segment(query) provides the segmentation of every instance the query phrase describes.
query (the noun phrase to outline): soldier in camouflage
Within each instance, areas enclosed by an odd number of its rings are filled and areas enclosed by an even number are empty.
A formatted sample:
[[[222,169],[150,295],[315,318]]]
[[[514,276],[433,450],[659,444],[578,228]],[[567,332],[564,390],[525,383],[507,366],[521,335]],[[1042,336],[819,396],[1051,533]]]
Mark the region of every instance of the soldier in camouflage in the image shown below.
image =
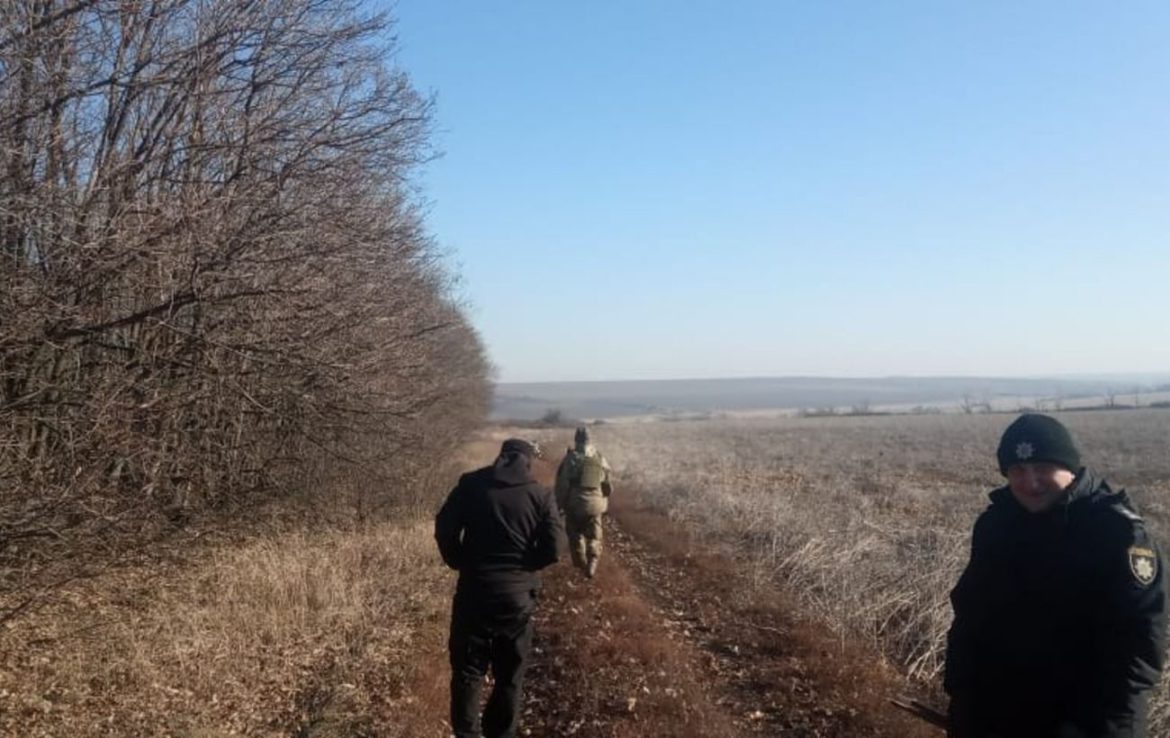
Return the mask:
[[[575,432],[574,447],[569,449],[558,467],[555,486],[557,502],[565,517],[565,526],[573,563],[591,579],[595,574],[602,549],[602,517],[608,509],[608,500],[612,493],[611,468],[601,453],[591,444],[588,429],[580,426]]]

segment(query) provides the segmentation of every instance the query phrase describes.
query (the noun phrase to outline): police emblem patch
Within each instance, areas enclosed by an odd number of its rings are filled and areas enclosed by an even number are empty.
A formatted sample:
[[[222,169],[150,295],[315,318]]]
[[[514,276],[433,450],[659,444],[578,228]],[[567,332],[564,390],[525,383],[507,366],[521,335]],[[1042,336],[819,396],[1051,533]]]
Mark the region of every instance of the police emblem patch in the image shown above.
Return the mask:
[[[1154,551],[1149,548],[1134,546],[1128,549],[1128,558],[1131,571],[1136,581],[1144,587],[1151,585],[1157,575],[1157,559]]]
[[[1033,444],[1025,441],[1018,444],[1015,450],[1017,460],[1026,460],[1032,457],[1034,450]]]

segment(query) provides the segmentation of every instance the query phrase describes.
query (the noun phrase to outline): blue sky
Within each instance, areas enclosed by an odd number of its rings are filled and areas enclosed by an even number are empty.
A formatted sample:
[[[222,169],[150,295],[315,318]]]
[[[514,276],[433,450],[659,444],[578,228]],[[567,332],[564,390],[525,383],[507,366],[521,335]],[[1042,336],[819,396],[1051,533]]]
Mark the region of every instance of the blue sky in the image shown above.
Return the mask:
[[[754,376],[1033,375],[1170,371],[1170,4],[1163,2],[674,2],[519,2],[400,0],[394,5],[399,63],[423,92],[437,95],[435,144],[444,154],[421,173],[430,229],[462,280],[458,288],[504,382]]]

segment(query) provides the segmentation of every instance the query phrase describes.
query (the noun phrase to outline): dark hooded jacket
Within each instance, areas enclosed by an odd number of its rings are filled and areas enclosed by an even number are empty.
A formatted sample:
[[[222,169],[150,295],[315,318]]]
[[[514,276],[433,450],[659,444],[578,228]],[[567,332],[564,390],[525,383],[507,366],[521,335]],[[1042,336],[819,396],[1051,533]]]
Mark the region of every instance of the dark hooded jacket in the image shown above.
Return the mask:
[[[463,475],[436,516],[435,535],[442,558],[449,567],[459,572],[456,601],[474,602],[486,607],[524,606],[540,586],[539,570],[557,561],[557,536],[561,525],[552,493],[537,483],[532,475],[530,458],[521,453],[502,453],[494,464]]]
[[[1166,612],[1161,557],[1123,491],[1115,491],[1088,469],[1081,469],[1065,498],[1049,511],[1033,515],[1020,507],[1006,486],[990,493],[991,504],[975,523],[970,562],[950,596],[955,614],[947,643],[945,689],[951,696],[951,736],[1015,738],[1140,738],[1146,736],[1146,704],[1163,666]]]

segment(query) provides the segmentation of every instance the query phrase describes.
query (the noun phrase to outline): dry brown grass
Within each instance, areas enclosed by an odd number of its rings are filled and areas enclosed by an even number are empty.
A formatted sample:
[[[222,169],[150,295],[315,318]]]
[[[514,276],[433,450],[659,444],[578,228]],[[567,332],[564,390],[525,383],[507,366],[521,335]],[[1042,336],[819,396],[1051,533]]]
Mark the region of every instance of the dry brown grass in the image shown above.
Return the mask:
[[[384,525],[360,531],[291,532],[189,552],[170,564],[154,560],[114,570],[74,588],[50,610],[12,624],[0,636],[0,734],[26,736],[183,736],[205,738],[233,735],[403,735],[404,715],[418,708],[409,686],[424,676],[414,671],[430,663],[417,655],[436,652],[436,623],[445,618],[448,591],[427,525]]]
[[[72,572],[81,575],[45,592],[24,614],[0,627],[0,736],[176,736],[184,738],[220,738],[228,735],[341,737],[440,738],[446,735],[448,672],[445,638],[454,575],[440,564],[427,512],[437,502],[413,510],[415,522],[361,524],[344,511],[325,509],[317,497],[299,507],[290,503],[252,511],[249,519],[191,528],[148,548],[77,563]],[[447,464],[433,466],[444,491],[462,470],[490,461],[506,433],[488,431],[458,449]],[[329,489],[333,499],[350,500],[354,479],[340,478]],[[420,489],[412,493],[433,496],[438,490]]]
[[[805,611],[849,637],[858,638],[882,651],[926,688],[938,687],[945,636],[951,616],[947,595],[967,559],[971,524],[986,504],[986,492],[1003,483],[994,464],[995,442],[1012,416],[943,415],[839,418],[807,418],[606,425],[596,428],[596,441],[616,468],[620,485],[641,489],[646,502],[665,511],[671,519],[717,543],[744,562],[761,591],[779,588],[797,595]],[[1070,413],[1062,416],[1078,438],[1087,459],[1111,479],[1127,487],[1157,537],[1170,528],[1170,411]],[[1170,733],[1170,694],[1164,684],[1154,702],[1153,734]]]
[[[65,585],[41,609],[0,629],[0,736],[272,736],[442,738],[448,673],[444,642],[452,577],[439,563],[427,523],[306,530],[286,523],[280,532],[188,539]],[[998,477],[990,456],[1007,416],[912,418],[798,419],[599,427],[598,442],[618,471],[618,494],[638,486],[656,512],[641,523],[641,532],[656,535],[659,550],[694,578],[710,577],[700,592],[728,583],[717,565],[705,574],[697,553],[713,545],[737,564],[740,585],[717,597],[732,604],[764,655],[760,673],[772,685],[800,675],[813,662],[843,687],[840,702],[877,713],[880,706],[857,678],[854,654],[879,649],[927,687],[937,681],[941,639],[951,618],[945,597],[965,559],[970,526]],[[583,681],[588,701],[556,713],[554,685],[542,719],[572,724],[600,709],[627,735],[648,735],[687,705],[681,730],[715,736],[724,713],[704,683],[703,656],[673,648],[662,618],[603,560],[604,624],[587,648],[561,644],[578,662],[563,672]],[[1170,494],[1170,412],[1070,414],[1067,418],[1087,453],[1112,477],[1129,485],[1156,533],[1167,529]],[[786,623],[784,636],[757,628],[783,601],[788,592],[806,614],[835,628],[840,641],[794,653],[795,644],[815,644],[820,636]],[[490,459],[505,430],[467,447],[466,467]],[[579,614],[548,601],[540,612],[568,624]],[[1168,730],[1165,690],[1155,706],[1154,735]],[[572,575],[566,568],[550,574],[550,595]],[[638,687],[616,701],[605,686]],[[545,628],[537,637],[557,638],[558,628]],[[602,729],[581,725],[577,736]],[[621,634],[625,647],[606,641]]]

